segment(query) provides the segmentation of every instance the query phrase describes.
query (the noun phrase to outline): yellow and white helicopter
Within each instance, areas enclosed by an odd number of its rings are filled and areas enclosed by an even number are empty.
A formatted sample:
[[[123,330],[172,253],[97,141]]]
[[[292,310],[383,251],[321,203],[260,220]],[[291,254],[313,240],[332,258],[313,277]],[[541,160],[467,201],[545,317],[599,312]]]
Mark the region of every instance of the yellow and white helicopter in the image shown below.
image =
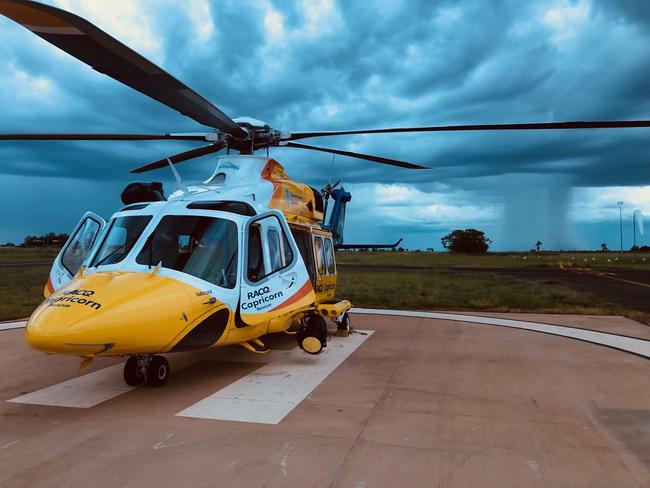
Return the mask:
[[[185,134],[0,134],[0,140],[184,140],[204,142],[208,144],[155,162],[132,171],[139,173],[169,166],[180,188],[166,198],[160,183],[130,183],[121,195],[125,205],[107,221],[90,212],[85,214],[55,260],[45,290],[46,299],[32,314],[25,329],[28,343],[42,352],[82,356],[84,365],[96,357],[128,356],[123,377],[130,386],[146,381],[151,387],[165,384],[170,370],[164,353],[238,344],[254,352],[266,352],[260,336],[294,329],[301,349],[317,355],[327,343],[326,319],[332,320],[343,333],[349,330],[349,301],[335,299],[336,278],[335,247],[391,247],[396,245],[343,245],[345,206],[352,196],[341,188],[325,187],[323,194],[305,184],[291,180],[280,163],[268,157],[255,156],[255,151],[279,146],[320,151],[411,169],[426,167],[402,161],[294,142],[306,138],[357,134],[483,130],[512,130],[650,127],[650,121],[614,121],[442,126],[319,132],[281,132],[253,118],[232,119],[180,81],[84,19],[61,9],[28,0],[0,0],[0,12],[54,45],[105,74],[212,129],[208,132]],[[213,173],[203,183],[185,186],[174,167],[176,163],[228,149],[228,154],[219,157]],[[329,197],[334,199],[333,207],[326,217]]]

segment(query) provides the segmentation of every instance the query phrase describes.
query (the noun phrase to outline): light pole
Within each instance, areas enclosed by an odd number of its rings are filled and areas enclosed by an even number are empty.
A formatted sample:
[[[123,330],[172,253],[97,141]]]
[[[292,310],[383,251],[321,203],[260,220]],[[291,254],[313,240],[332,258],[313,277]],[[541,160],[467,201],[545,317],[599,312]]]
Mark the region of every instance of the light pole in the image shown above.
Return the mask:
[[[617,204],[619,207],[619,213],[620,233],[620,251],[623,252],[623,234],[622,213],[622,207],[624,203],[623,201],[618,201]]]

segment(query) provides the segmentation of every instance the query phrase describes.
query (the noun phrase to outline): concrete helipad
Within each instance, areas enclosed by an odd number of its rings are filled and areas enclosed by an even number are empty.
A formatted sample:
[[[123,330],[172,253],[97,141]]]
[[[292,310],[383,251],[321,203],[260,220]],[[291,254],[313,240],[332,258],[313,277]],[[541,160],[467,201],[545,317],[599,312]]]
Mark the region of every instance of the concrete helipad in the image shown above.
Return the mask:
[[[21,324],[0,324],[0,486],[162,486],[269,487],[479,486],[492,487],[645,487],[650,484],[650,328],[621,317],[490,314],[414,314],[403,316],[359,310],[353,316],[353,326],[369,333],[344,339],[334,338],[323,355],[313,358],[294,349],[294,338],[280,334],[265,341],[274,350],[264,357],[233,348],[169,356],[174,373],[165,388],[128,388],[121,384],[121,359],[102,359],[80,373],[77,359],[43,355],[25,346]]]

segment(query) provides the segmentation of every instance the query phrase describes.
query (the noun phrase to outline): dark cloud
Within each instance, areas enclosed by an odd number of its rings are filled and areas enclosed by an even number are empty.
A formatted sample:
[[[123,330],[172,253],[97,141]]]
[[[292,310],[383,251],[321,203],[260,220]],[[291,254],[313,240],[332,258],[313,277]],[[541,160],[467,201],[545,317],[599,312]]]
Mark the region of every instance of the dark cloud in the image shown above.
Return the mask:
[[[471,123],[650,118],[649,58],[650,16],[646,1],[482,1],[334,2],[331,9],[317,3],[211,1],[209,14],[215,32],[202,40],[183,2],[150,2],[142,6],[158,45],[152,59],[232,116],[247,115],[266,120],[279,129],[300,130]],[[433,172],[410,172],[337,156],[334,173],[350,184],[401,183],[428,192],[438,192],[441,184],[450,191],[476,192],[475,197],[491,203],[501,195],[498,177],[513,174],[561,175],[579,187],[650,185],[650,141],[647,130],[601,130],[558,133],[442,133],[400,136],[345,137],[312,141],[318,145],[344,148],[432,165]],[[1,19],[3,41],[0,45],[0,80],[1,132],[157,132],[205,130],[192,121],[90,69],[5,18]],[[156,143],[2,143],[2,180],[59,181],[65,194],[69,182],[104,182],[104,189],[116,195],[130,178],[130,168],[194,146],[190,144],[160,142]],[[332,157],[324,154],[277,148],[270,151],[295,176],[319,187],[326,179]],[[214,159],[207,157],[178,167],[187,179],[202,179],[210,172]],[[430,225],[422,223],[408,232],[428,231]],[[96,17],[94,23],[110,25],[110,19]],[[169,180],[163,170],[150,178]]]

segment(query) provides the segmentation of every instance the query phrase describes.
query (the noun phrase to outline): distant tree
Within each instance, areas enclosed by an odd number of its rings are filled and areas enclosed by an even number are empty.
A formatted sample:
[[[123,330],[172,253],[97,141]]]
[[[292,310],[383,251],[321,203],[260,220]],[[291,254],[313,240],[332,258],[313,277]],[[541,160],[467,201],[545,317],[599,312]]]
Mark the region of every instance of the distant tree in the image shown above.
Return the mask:
[[[25,237],[22,245],[23,247],[46,246],[62,246],[69,238],[68,234],[62,233],[56,233],[51,232],[41,236],[35,236],[29,235]]]
[[[447,249],[453,252],[474,253],[486,253],[492,241],[483,232],[472,228],[463,230],[456,229],[441,239],[443,246]]]
[[[608,247],[606,243],[601,243],[600,248],[601,246],[601,252],[609,252],[609,251]]]
[[[541,249],[542,243],[539,239],[535,244],[536,253],[537,252],[539,253]]]

